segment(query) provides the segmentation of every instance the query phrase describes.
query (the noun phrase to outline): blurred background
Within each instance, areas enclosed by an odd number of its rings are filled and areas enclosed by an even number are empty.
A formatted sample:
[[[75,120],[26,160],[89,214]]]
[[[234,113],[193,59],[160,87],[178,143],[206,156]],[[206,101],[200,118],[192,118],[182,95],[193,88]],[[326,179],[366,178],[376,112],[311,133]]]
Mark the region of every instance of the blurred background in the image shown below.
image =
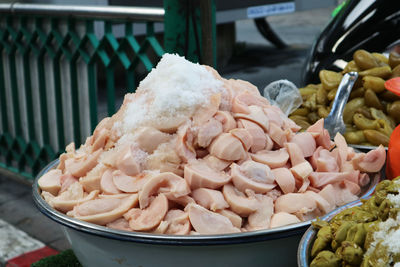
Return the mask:
[[[315,0],[197,1],[156,0],[152,1],[122,1],[116,0],[58,1],[23,1],[10,3],[4,0],[0,6],[0,47],[2,54],[1,104],[0,143],[0,166],[25,177],[30,180],[47,163],[63,152],[65,145],[72,141],[78,145],[86,139],[100,120],[115,113],[127,92],[133,92],[139,83],[156,64],[163,53],[177,53],[194,62],[214,66],[224,77],[246,80],[256,85],[260,91],[271,82],[280,79],[287,79],[301,87],[301,72],[307,53],[316,37],[332,18],[332,12],[339,3],[335,0],[319,1]]]

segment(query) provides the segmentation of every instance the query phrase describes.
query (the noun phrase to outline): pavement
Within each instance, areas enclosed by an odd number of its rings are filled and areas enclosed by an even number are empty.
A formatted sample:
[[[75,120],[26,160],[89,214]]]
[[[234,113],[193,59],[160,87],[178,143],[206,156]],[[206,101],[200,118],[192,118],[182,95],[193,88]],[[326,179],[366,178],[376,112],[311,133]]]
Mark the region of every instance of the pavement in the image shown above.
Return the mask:
[[[224,77],[241,79],[249,81],[257,86],[262,90],[270,82],[281,79],[287,79],[299,86],[301,85],[301,70],[310,47],[316,37],[329,21],[332,8],[317,9],[267,18],[272,27],[289,46],[287,49],[278,50],[259,34],[251,20],[238,21],[236,25],[236,35],[237,43],[234,56],[220,72]],[[25,181],[5,171],[0,171],[0,266],[5,266],[7,261],[14,257],[29,251],[46,248],[62,251],[70,247],[59,225],[46,217],[38,211],[34,205],[31,194],[31,185]],[[6,265],[8,266],[22,266],[22,265]],[[49,255],[55,251],[50,251]]]

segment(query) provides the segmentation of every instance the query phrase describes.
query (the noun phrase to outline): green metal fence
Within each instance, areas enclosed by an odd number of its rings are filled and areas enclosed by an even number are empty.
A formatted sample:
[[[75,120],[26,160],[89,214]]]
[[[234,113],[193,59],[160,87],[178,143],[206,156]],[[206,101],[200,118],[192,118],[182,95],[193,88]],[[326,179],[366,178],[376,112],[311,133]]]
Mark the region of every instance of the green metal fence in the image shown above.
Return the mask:
[[[0,6],[0,166],[31,179],[43,166],[63,152],[65,145],[72,141],[79,145],[92,132],[101,117],[111,115],[115,112],[121,96],[137,87],[138,76],[151,70],[155,63],[164,52],[154,33],[154,22],[163,20],[163,10],[151,10],[107,7],[96,13],[93,8],[78,12],[71,7],[69,11],[56,9],[48,12],[30,7]],[[145,28],[145,33],[139,40],[134,33],[139,21]],[[116,32],[122,33],[118,39]]]

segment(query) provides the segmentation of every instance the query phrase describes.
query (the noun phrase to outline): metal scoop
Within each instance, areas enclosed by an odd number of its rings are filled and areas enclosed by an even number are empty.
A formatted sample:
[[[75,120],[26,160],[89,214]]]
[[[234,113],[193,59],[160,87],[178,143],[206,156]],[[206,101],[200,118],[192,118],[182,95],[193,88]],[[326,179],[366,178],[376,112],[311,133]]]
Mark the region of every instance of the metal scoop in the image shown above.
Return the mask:
[[[342,134],[346,131],[346,127],[344,123],[342,114],[353,86],[356,81],[358,77],[358,72],[349,72],[344,75],[338,88],[333,104],[332,108],[328,116],[324,120],[324,128],[327,129],[332,139],[338,131]]]

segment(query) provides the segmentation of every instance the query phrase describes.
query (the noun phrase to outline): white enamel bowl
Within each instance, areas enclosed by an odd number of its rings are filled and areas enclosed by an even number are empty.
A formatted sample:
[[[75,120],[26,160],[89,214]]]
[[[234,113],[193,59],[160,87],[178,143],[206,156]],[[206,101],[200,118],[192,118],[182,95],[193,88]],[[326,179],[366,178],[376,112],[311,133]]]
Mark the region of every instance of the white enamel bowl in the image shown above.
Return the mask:
[[[41,196],[37,182],[40,177],[58,164],[58,160],[51,163],[40,172],[33,183],[33,198],[36,205],[43,214],[60,224],[75,254],[83,266],[95,267],[126,266],[140,266],[144,267],[155,266],[189,266],[193,267],[200,266],[225,266],[229,267],[240,266],[296,266],[297,262],[296,253],[301,236],[310,225],[310,221],[294,224],[272,229],[241,233],[218,235],[199,235],[183,236],[163,235],[115,230],[75,219],[57,211],[48,205]],[[368,197],[373,192],[376,185],[379,181],[379,176],[375,175],[369,187],[364,190],[362,198]]]

